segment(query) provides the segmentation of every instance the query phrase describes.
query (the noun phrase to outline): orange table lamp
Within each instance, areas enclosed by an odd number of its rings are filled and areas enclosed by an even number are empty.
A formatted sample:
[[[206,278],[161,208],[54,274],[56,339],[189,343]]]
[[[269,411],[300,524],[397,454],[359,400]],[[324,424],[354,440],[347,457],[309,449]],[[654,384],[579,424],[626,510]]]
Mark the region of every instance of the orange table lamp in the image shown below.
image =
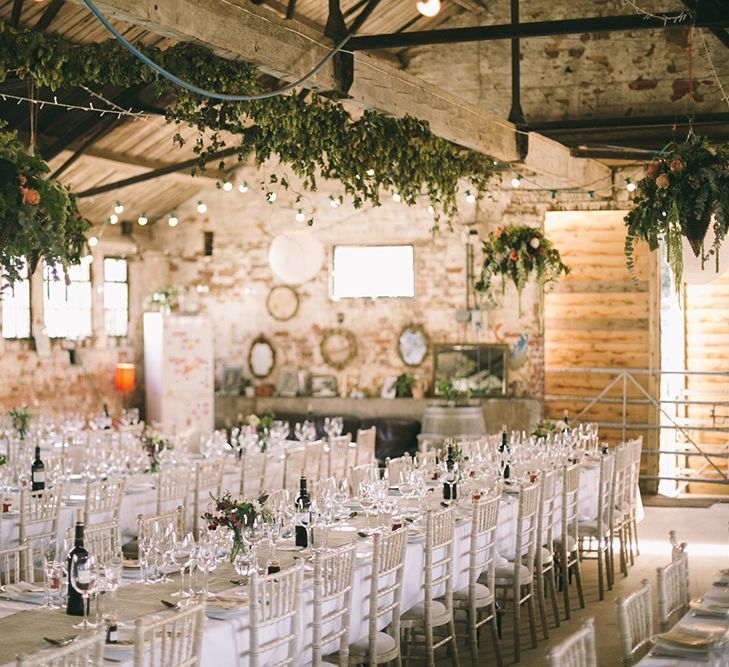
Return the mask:
[[[115,390],[116,389],[121,392],[128,393],[134,391],[135,385],[135,365],[130,363],[117,363],[115,368],[114,379]]]

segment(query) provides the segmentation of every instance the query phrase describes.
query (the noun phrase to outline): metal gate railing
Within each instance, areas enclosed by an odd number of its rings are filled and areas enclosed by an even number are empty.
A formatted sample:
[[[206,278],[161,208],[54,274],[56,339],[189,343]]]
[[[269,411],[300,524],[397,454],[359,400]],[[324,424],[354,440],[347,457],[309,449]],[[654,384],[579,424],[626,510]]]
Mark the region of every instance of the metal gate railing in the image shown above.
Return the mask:
[[[704,371],[592,368],[546,368],[545,377],[562,375],[579,376],[605,376],[605,384],[592,395],[581,394],[577,395],[545,394],[545,406],[552,402],[569,402],[576,413],[574,419],[578,421],[596,421],[601,428],[620,429],[622,440],[626,439],[628,433],[645,432],[644,455],[657,457],[652,471],[641,475],[641,480],[659,482],[659,492],[675,495],[682,492],[691,482],[729,485],[729,371]],[[709,377],[727,381],[718,389],[702,393],[692,392],[689,386],[690,377]],[[591,410],[599,405],[620,405],[611,419],[590,419]],[[635,405],[650,406],[650,418],[645,421],[633,421],[629,419],[629,407]],[[714,438],[718,443],[703,443],[701,435],[706,433],[722,434]],[[692,415],[692,408],[708,409],[708,417]],[[656,396],[639,382],[639,378],[648,379]],[[702,459],[699,466],[689,466],[689,461],[698,457]]]

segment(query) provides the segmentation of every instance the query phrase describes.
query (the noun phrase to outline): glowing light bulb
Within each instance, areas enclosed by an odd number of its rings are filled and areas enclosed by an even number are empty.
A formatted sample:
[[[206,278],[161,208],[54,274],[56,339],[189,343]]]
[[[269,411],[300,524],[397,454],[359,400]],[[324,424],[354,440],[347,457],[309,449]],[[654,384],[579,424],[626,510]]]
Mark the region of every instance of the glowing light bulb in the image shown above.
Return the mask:
[[[371,168],[370,168],[366,170],[366,174],[369,176],[374,176],[375,172],[375,170]]]
[[[396,202],[398,203],[401,202],[402,198],[400,194],[400,193],[397,192],[392,195],[392,199]]]
[[[476,197],[470,190],[466,190],[466,201],[470,204],[474,204],[476,201]]]
[[[434,215],[435,213],[435,209],[433,205],[432,204],[427,207],[428,214]]]
[[[174,213],[172,214],[171,214],[168,220],[169,227],[173,227],[177,226],[178,222],[179,222],[177,217]]]
[[[98,243],[98,238],[95,236],[93,236],[88,239],[88,245],[91,247],[95,247]]]
[[[124,207],[122,203],[118,201],[117,201],[114,207],[114,212],[118,214],[120,214],[124,211]]]
[[[114,225],[118,223],[119,219],[117,215],[116,214],[112,214],[109,219],[110,224]]]
[[[144,226],[148,223],[148,219],[145,214],[146,213],[142,213],[138,218],[138,223],[140,226]]]
[[[441,8],[441,4],[440,0],[421,0],[416,3],[416,7],[419,13],[428,18],[434,17],[440,12]]]
[[[198,213],[203,214],[207,212],[207,206],[203,201],[199,201],[197,205],[197,209]]]
[[[511,182],[512,187],[515,188],[519,188],[521,184],[521,179],[518,177],[514,177]]]
[[[267,198],[268,202],[272,204],[273,203],[276,201],[277,197],[276,193],[272,192],[270,192],[267,196]]]
[[[229,181],[225,181],[223,184],[222,189],[227,192],[231,191],[233,188],[233,184]]]
[[[247,181],[245,181],[238,186],[238,190],[240,193],[244,193],[248,192],[249,187]]]
[[[300,222],[304,222],[306,217],[302,209],[298,209],[295,217],[296,221]]]
[[[627,183],[626,188],[629,192],[633,192],[637,189],[637,185],[633,182],[629,180]]]

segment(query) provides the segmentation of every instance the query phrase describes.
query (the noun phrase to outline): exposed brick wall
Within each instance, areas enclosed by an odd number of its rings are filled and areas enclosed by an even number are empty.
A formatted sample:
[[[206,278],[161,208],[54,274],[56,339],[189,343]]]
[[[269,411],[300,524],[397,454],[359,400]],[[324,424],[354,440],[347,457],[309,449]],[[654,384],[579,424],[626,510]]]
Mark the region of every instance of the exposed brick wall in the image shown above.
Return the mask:
[[[726,111],[726,105],[713,75],[700,35],[694,30],[692,68],[694,103],[689,101],[688,31],[680,26],[664,29],[591,33],[523,39],[521,43],[522,108],[531,121],[576,118],[679,114]],[[406,50],[403,58],[409,72],[504,117],[508,115],[511,101],[510,40],[430,46]],[[526,22],[636,13],[629,3],[619,0],[596,2],[556,0],[548,3],[521,3],[521,22]],[[508,2],[491,2],[482,14],[466,14],[453,25],[502,24],[510,22]],[[705,28],[703,33],[716,68],[724,81],[729,74],[729,51]],[[636,5],[649,11],[679,11],[684,7],[678,2],[640,0]]]

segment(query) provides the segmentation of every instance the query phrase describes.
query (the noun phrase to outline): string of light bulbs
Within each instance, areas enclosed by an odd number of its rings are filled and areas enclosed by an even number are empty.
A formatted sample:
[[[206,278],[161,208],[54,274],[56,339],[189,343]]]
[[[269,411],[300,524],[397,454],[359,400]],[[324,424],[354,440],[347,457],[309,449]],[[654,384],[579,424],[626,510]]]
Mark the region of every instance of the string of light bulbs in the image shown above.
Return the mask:
[[[30,103],[38,106],[42,109],[47,105],[70,110],[98,113],[102,116],[109,114],[115,115],[119,118],[124,117],[129,117],[135,120],[150,120],[151,116],[145,112],[141,112],[134,111],[131,107],[126,110],[119,108],[114,109],[108,108],[95,107],[91,101],[88,106],[64,103],[59,101],[56,95],[53,96],[53,100],[43,100],[21,95],[16,95],[5,92],[0,93],[1,101],[14,101],[19,105],[24,102]]]

